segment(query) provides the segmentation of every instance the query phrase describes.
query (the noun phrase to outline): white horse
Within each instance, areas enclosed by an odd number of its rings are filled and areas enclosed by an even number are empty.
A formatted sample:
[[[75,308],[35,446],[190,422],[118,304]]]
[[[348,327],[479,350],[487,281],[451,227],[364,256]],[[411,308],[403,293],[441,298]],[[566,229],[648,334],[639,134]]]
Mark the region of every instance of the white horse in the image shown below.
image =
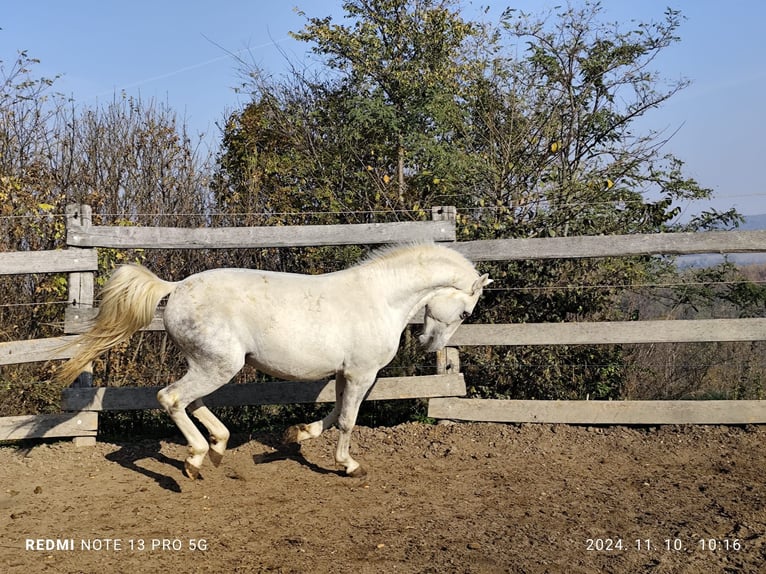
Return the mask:
[[[476,304],[483,288],[492,281],[486,274],[480,277],[471,263],[455,250],[429,243],[383,249],[356,266],[337,272],[315,276],[244,269],[216,269],[194,274],[179,282],[164,281],[140,265],[120,266],[103,288],[99,312],[92,328],[77,340],[81,348],[55,375],[60,382],[72,382],[90,361],[149,324],[161,299],[169,294],[164,314],[164,327],[188,360],[188,373],[157,393],[158,401],[183,433],[190,448],[185,464],[186,475],[196,478],[206,453],[217,467],[225,451],[230,432],[203,403],[201,399],[226,383],[247,363],[274,377],[290,380],[316,380],[336,376],[336,402],[333,411],[322,420],[289,428],[285,436],[293,443],[316,437],[336,423],[341,431],[334,459],[350,476],[363,476],[366,472],[349,454],[350,437],[361,403],[376,380],[377,372],[395,357],[402,332],[417,311],[425,307],[424,329],[419,341],[431,352],[442,348]],[[185,412],[187,408],[210,432],[209,444]]]

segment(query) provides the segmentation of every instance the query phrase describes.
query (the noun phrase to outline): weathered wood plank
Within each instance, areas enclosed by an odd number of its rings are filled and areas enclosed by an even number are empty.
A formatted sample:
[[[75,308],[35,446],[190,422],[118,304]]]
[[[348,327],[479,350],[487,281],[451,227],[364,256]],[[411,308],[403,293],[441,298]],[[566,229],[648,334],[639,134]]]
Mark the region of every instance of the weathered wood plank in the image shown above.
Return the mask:
[[[171,227],[130,227],[110,226],[72,227],[67,230],[67,245],[79,247],[141,248],[186,249],[209,248],[213,249],[232,248],[296,247],[305,246],[360,244],[377,244],[431,240],[438,241],[455,241],[455,224],[449,221],[423,221],[367,224],[249,227],[205,228],[188,229]]]
[[[628,425],[687,424],[757,424],[766,423],[766,401],[753,400],[749,401],[563,401],[505,400],[448,398],[434,398],[429,400],[428,416],[432,418],[492,422]]]
[[[335,381],[313,382],[274,382],[225,385],[204,400],[208,406],[229,406],[326,402],[335,402]],[[100,387],[96,388],[67,388],[62,391],[62,410],[137,410],[159,408],[155,395],[162,387]],[[464,379],[462,374],[380,378],[369,394],[368,400],[382,400],[424,398],[439,396],[463,396],[466,392]]]
[[[63,346],[75,340],[76,336],[65,336],[59,337],[7,342],[0,343],[0,365],[18,364],[70,358],[74,353],[77,348],[73,346],[66,349],[62,349]]]
[[[766,318],[749,318],[745,319],[720,319],[698,320],[610,322],[525,323],[519,324],[479,324],[461,325],[450,340],[450,346],[494,346],[609,344],[683,342],[749,341],[766,340]],[[86,332],[99,309],[85,309],[67,308],[65,314],[65,332],[73,334]],[[162,309],[158,309],[152,322],[145,330],[154,331],[164,330],[162,319]],[[422,312],[412,318],[411,323],[416,324],[423,323]]]
[[[68,307],[65,310],[64,325],[64,332],[68,334],[80,334],[85,332],[90,329],[98,313],[98,308],[84,308]],[[164,331],[163,314],[164,308],[160,307],[155,311],[155,315],[150,325],[143,329],[145,331]]]
[[[0,440],[18,440],[32,438],[42,438],[84,436],[96,436],[98,423],[98,412],[79,412],[77,413],[69,413],[46,415],[17,416],[0,418]]]
[[[516,324],[487,324],[461,325],[449,341],[450,346],[535,345],[621,344],[627,343],[702,342],[727,341],[749,341],[766,340],[766,319],[762,318],[740,319],[679,320],[667,321],[534,323]]]
[[[766,252],[766,231],[731,231],[668,233],[632,235],[587,236],[544,238],[481,240],[456,243],[453,247],[473,261],[496,261],[501,260],[593,258],[599,257],[667,254],[741,253]]]
[[[0,252],[0,275],[39,273],[56,273],[71,272],[94,271],[98,269],[98,259],[95,250],[82,251],[56,250],[48,250],[50,251]]]

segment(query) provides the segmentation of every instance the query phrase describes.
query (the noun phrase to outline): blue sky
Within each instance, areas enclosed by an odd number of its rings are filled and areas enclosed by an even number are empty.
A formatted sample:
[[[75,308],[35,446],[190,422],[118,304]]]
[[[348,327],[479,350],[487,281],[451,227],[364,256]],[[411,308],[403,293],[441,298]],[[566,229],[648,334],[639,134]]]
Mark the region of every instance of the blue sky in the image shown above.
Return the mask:
[[[107,102],[120,92],[168,103],[195,133],[206,133],[208,142],[218,141],[217,123],[242,102],[232,88],[240,83],[239,64],[226,52],[235,53],[278,76],[286,69],[286,61],[303,62],[307,57],[307,46],[289,39],[288,32],[301,29],[306,19],[293,11],[296,5],[308,15],[342,17],[341,0],[266,1],[138,0],[123,2],[71,0],[29,0],[24,2],[7,0],[0,15],[0,58],[8,66],[20,50],[27,50],[30,56],[42,61],[35,72],[49,76],[61,75],[54,87],[83,106]],[[619,21],[659,19],[668,5],[681,11],[687,18],[680,31],[681,42],[668,49],[656,62],[656,69],[666,78],[688,78],[694,83],[659,110],[652,111],[641,122],[645,127],[678,132],[664,149],[686,162],[688,175],[714,190],[715,198],[709,205],[721,211],[735,205],[744,214],[766,213],[766,186],[763,181],[761,145],[766,125],[766,67],[759,41],[766,18],[766,3],[761,0],[736,0],[726,3],[710,0],[645,0],[638,2],[603,0],[606,19]],[[478,5],[490,5],[494,14],[509,5],[533,12],[565,2],[519,0],[515,2],[465,2],[467,18]],[[686,213],[699,212],[703,206],[695,203]]]

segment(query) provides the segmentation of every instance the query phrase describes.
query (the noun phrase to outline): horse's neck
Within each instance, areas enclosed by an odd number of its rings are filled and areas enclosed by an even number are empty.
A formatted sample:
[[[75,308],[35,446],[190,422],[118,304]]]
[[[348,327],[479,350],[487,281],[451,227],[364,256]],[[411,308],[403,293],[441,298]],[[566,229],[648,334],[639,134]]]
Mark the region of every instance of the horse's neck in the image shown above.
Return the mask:
[[[455,285],[460,272],[452,265],[410,265],[390,266],[386,268],[373,269],[369,270],[378,276],[374,280],[380,290],[381,296],[385,298],[391,308],[400,309],[406,316],[407,321],[425,305],[432,296],[440,289]]]

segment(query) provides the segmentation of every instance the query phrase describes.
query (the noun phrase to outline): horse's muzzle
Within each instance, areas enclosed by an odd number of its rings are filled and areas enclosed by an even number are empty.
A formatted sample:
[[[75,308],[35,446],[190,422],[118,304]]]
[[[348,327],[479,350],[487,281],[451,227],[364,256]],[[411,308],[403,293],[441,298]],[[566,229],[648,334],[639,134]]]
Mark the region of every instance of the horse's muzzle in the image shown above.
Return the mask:
[[[419,342],[427,352],[434,352],[443,348],[446,342],[440,335],[433,330],[428,333],[425,332],[418,337]]]

